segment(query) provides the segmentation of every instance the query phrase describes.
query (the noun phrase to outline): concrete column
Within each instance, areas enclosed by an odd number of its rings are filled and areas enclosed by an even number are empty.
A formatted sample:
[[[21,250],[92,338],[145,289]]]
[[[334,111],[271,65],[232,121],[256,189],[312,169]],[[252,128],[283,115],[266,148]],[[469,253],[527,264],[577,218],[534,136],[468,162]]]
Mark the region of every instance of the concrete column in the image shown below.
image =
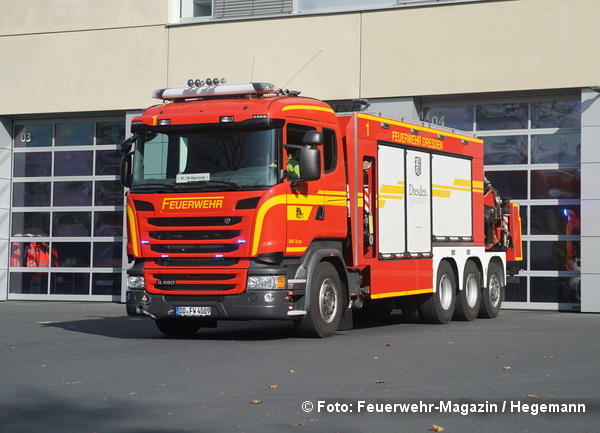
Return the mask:
[[[600,93],[585,87],[582,91],[581,138],[581,312],[600,312],[600,267],[598,261],[598,253],[600,249],[600,144]]]
[[[0,117],[0,301],[6,300],[8,292],[8,268],[10,252],[10,248],[9,239],[10,235],[9,228],[10,206],[10,193],[12,169],[11,166],[11,141],[12,122],[9,118]]]

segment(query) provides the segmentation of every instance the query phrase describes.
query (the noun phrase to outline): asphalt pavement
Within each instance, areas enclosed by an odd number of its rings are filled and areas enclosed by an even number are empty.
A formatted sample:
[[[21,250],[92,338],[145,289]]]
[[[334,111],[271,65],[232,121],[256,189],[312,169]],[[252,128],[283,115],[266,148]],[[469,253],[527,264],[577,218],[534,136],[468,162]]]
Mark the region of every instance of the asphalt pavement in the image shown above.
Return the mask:
[[[503,310],[497,319],[434,325],[403,323],[400,313],[394,313],[387,321],[362,323],[354,330],[342,331],[327,339],[299,339],[288,322],[221,322],[217,328],[202,330],[193,338],[175,339],[162,336],[150,319],[127,317],[124,305],[112,303],[37,302],[1,302],[0,307],[0,427],[2,433],[70,432],[175,433],[220,432],[430,432],[570,432],[597,431],[600,425],[600,314],[517,311]]]

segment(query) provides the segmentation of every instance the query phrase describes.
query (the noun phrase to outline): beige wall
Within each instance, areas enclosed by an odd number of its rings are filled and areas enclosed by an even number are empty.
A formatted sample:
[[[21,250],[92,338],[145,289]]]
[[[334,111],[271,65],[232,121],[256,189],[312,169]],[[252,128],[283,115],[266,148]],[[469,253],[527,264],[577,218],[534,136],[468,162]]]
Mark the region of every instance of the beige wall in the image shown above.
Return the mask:
[[[196,24],[167,27],[168,2],[164,0],[3,0],[0,16],[0,85],[5,103],[0,104],[0,115],[94,111],[142,108],[155,102],[149,96],[155,88],[184,85],[188,78],[226,77],[229,82],[266,81],[282,86],[298,73],[286,87],[323,99],[388,97],[581,87],[600,84],[600,58],[595,51],[600,42],[596,21],[600,11],[600,2],[596,0],[511,0],[355,13]]]

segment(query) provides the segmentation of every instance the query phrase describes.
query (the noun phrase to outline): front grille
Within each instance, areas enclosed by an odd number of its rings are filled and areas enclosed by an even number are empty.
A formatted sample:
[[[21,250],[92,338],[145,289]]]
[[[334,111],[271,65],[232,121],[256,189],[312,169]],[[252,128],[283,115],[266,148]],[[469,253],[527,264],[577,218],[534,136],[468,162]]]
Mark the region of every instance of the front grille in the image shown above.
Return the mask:
[[[239,244],[171,244],[169,245],[163,244],[151,245],[151,250],[158,253],[164,253],[168,254],[175,253],[196,253],[200,254],[205,253],[226,253],[238,250],[239,248]]]
[[[241,232],[238,230],[223,230],[219,231],[171,231],[165,232],[153,231],[149,232],[150,238],[161,240],[183,241],[190,240],[221,240],[232,239],[240,236]]]
[[[232,274],[156,274],[152,276],[158,280],[166,280],[171,281],[175,280],[180,281],[219,281],[228,280],[236,278],[236,275]]]
[[[154,264],[165,267],[227,267],[236,265],[239,263],[239,259],[222,258],[159,258],[154,260]]]
[[[156,227],[194,227],[217,226],[231,226],[240,223],[243,219],[240,217],[172,217],[168,218],[149,218],[148,223]]]
[[[154,288],[165,292],[170,291],[193,291],[197,292],[208,291],[227,291],[232,290],[236,288],[235,284],[220,285],[212,284],[177,284],[169,286],[159,286],[155,285]]]

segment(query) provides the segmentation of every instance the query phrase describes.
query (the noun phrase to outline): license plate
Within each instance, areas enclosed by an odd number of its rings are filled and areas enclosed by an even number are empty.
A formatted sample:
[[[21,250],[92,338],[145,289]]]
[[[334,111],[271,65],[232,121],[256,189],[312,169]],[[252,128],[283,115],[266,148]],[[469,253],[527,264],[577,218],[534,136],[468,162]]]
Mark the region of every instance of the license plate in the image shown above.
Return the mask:
[[[212,312],[211,307],[175,307],[175,315],[178,316],[201,317],[210,316]]]

